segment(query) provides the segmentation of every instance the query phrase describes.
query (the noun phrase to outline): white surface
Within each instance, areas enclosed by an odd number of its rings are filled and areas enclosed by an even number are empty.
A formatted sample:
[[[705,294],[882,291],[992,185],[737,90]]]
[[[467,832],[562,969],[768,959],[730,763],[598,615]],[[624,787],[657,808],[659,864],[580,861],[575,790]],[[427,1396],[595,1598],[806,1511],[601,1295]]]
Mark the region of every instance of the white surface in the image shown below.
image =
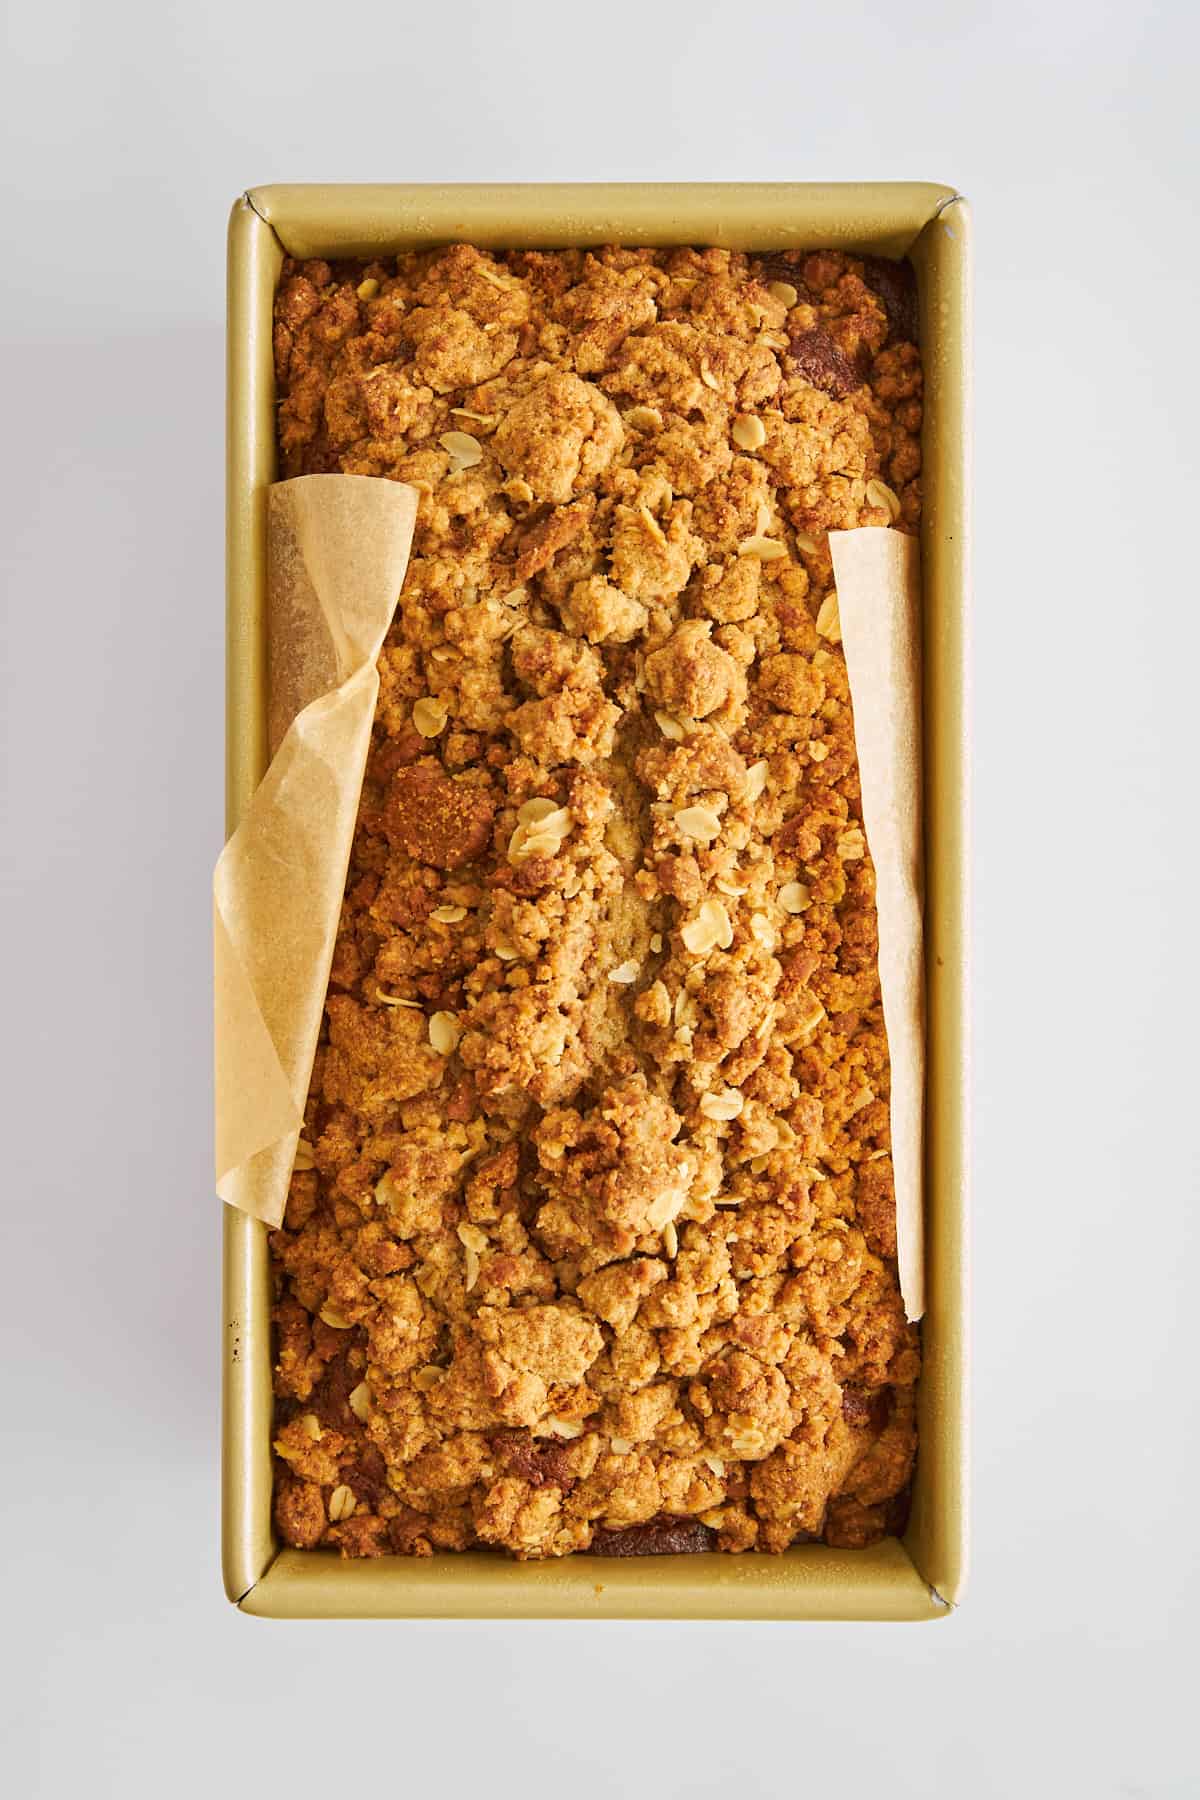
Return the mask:
[[[928,1796],[1176,1796],[1200,1792],[1188,1664],[1197,1591],[1195,1350],[1196,1142],[1195,821],[1197,294],[1195,8],[1036,1],[895,6],[534,5],[93,5],[10,5],[2,166],[15,191],[6,210],[2,453],[13,514],[0,543],[14,615],[4,639],[11,784],[5,1053],[7,1234],[3,1636],[13,1796],[405,1793]],[[221,836],[223,235],[228,203],[246,184],[275,179],[648,178],[928,178],[957,184],[975,202],[978,254],[976,1557],[967,1605],[948,1624],[883,1628],[262,1626],[227,1609],[217,1573],[217,1207],[209,1192],[208,874]]]

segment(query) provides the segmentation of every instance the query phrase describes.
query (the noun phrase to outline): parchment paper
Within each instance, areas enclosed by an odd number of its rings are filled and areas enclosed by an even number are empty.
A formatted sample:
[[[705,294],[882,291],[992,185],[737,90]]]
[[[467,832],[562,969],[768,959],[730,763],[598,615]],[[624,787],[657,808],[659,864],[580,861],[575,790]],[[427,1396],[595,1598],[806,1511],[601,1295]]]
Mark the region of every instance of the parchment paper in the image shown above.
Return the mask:
[[[922,1209],[924,1066],[924,983],[922,913],[922,806],[919,622],[920,589],[918,544],[915,537],[890,529],[866,528],[829,534],[859,761],[865,831],[876,874],[880,979],[891,1070],[890,1116],[895,1187],[899,1275],[908,1318],[918,1319],[924,1312]]]
[[[277,484],[269,494],[268,585],[268,729],[273,761],[216,866],[214,878],[215,1119],[216,1186],[221,1199],[275,1226],[281,1222],[318,1037],[379,684],[375,663],[398,599],[408,561],[418,501],[414,489],[385,479],[320,474]]]
[[[217,865],[214,880],[217,1189],[222,1199],[273,1225],[282,1218],[315,1053],[379,684],[375,662],[395,609],[408,560],[417,504],[415,490],[387,480],[328,474],[279,483],[269,494],[268,713],[271,766]],[[864,824],[876,872],[882,1000],[891,1062],[891,1119],[900,1281],[909,1318],[923,1313],[922,1174],[924,1062],[918,550],[915,538],[893,530],[867,528],[829,534],[862,780]]]

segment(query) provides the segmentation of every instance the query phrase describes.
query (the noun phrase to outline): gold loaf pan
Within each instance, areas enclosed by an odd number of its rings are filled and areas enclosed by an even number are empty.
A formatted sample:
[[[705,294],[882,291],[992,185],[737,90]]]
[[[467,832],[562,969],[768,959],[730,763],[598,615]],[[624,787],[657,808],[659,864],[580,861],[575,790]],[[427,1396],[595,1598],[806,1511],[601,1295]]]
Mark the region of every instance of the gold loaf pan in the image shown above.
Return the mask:
[[[461,239],[496,248],[639,244],[713,244],[750,250],[804,247],[910,257],[917,269],[926,388],[922,524],[928,1045],[924,1369],[919,1391],[920,1448],[911,1521],[905,1536],[856,1552],[809,1544],[779,1556],[715,1554],[628,1560],[581,1557],[521,1565],[489,1553],[344,1562],[331,1553],[280,1550],[271,1525],[271,1358],[266,1230],[258,1221],[224,1208],[223,1357],[223,1570],[227,1595],[245,1612],[268,1617],[482,1617],[721,1619],[929,1619],[947,1616],[962,1596],[966,1559],[967,841],[968,754],[965,680],[968,586],[970,348],[968,207],[952,188],[920,183],[810,184],[276,185],[252,190],[235,202],[229,229],[227,371],[227,828],[232,831],[265,768],[265,491],[275,475],[272,307],[282,257],[368,257]]]

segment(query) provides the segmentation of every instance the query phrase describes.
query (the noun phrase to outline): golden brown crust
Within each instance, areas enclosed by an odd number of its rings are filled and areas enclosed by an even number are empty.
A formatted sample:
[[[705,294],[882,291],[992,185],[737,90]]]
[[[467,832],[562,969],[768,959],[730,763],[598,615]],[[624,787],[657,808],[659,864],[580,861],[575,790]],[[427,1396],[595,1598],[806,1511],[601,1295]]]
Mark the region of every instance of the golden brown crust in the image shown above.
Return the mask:
[[[287,1543],[363,1556],[495,1546],[519,1557],[785,1548],[814,1537],[853,1546],[897,1528],[913,1457],[917,1339],[899,1299],[872,867],[863,832],[851,709],[833,602],[828,528],[918,522],[921,375],[908,279],[893,266],[822,253],[756,259],[719,250],[486,253],[461,245],[367,265],[285,264],[275,315],[283,472],[338,470],[410,480],[422,500],[406,591],[380,662],[381,693],[298,1167],[274,1250],[279,1530]]]

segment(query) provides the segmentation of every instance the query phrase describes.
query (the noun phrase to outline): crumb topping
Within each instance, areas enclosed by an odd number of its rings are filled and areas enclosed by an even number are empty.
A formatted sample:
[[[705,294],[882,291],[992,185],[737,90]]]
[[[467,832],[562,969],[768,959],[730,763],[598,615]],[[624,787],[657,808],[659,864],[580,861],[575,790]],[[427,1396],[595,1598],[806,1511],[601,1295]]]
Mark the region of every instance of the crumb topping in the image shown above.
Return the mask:
[[[282,473],[338,471],[406,480],[421,494],[413,557],[379,669],[381,689],[319,1047],[284,1225],[273,1237],[278,1531],[288,1544],[364,1557],[495,1547],[520,1558],[868,1544],[901,1526],[914,1453],[918,1341],[899,1294],[873,869],[866,837],[827,531],[863,525],[914,531],[919,520],[921,383],[910,270],[830,253],[753,256],[711,249],[490,253],[459,245],[368,264],[285,263],[274,324]]]

